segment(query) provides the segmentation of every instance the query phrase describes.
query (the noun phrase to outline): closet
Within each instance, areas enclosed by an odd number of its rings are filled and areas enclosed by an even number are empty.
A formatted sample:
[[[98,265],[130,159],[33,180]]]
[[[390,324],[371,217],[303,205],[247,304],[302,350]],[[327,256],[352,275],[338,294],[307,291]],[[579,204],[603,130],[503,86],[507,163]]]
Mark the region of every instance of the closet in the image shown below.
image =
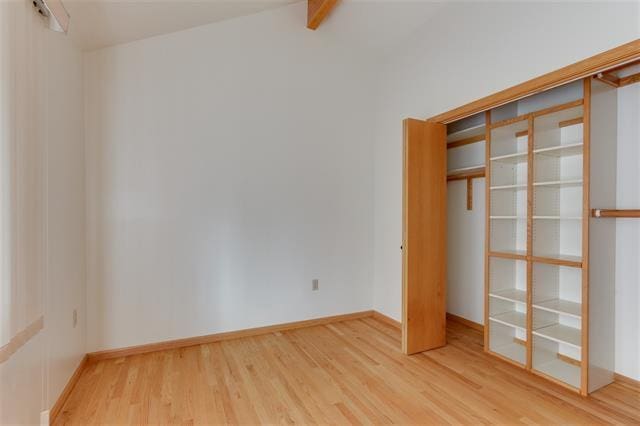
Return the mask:
[[[588,369],[587,351],[582,349],[589,344],[588,253],[588,224],[590,140],[589,136],[590,120],[588,112],[591,101],[591,80],[586,79],[487,111],[486,150],[486,167],[489,184],[487,188],[485,328],[485,349],[493,354],[573,389],[582,390],[583,371]],[[599,311],[607,300],[594,300],[590,306]],[[613,334],[613,316],[609,324],[599,324]],[[600,345],[599,336],[592,336],[592,345]],[[606,370],[613,372],[613,365],[604,365]],[[609,281],[613,298],[613,275]],[[615,147],[615,140],[604,142]]]
[[[616,211],[617,134],[620,126],[617,93],[619,87],[640,81],[639,49],[634,60],[612,70],[586,75],[582,78],[506,102],[446,124],[446,136],[421,138],[422,144],[446,144],[446,158],[430,158],[430,163],[446,161],[447,181],[466,182],[467,196],[466,209],[473,210],[473,180],[484,178],[485,193],[484,266],[484,279],[473,280],[473,285],[484,285],[482,301],[474,301],[484,305],[484,347],[486,352],[564,387],[585,395],[614,381],[616,234],[615,220],[602,217],[638,217],[639,210]],[[410,229],[405,220],[403,246],[411,248]],[[411,210],[412,201],[405,191],[405,210]],[[425,121],[425,126],[439,125],[440,121],[436,118]],[[431,282],[414,277],[414,282],[429,287]],[[419,320],[431,319],[429,311],[421,311]],[[406,323],[410,316],[403,316],[403,326],[410,328]],[[412,185],[405,174],[405,188]],[[442,322],[441,309],[435,317]],[[405,150],[405,162],[411,159]]]

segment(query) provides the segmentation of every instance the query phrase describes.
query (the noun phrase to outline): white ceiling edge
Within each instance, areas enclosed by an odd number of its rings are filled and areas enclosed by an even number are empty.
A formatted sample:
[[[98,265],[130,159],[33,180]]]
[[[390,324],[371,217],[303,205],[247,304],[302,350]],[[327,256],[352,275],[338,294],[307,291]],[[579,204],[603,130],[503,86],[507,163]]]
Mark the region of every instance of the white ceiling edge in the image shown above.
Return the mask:
[[[295,23],[301,30],[306,27],[306,13],[302,12],[304,0],[63,0],[71,15],[69,35],[77,46],[86,51],[126,43],[254,14],[285,6],[295,6],[300,22]],[[338,43],[358,54],[370,57],[373,62],[380,62],[397,52],[401,46],[409,40],[416,31],[435,18],[450,1],[408,0],[341,0],[316,32],[315,37]]]
[[[87,51],[170,33],[212,23],[252,14],[294,3],[302,0],[65,0],[64,4],[71,17],[69,36],[80,49]],[[300,25],[307,25],[304,21]]]

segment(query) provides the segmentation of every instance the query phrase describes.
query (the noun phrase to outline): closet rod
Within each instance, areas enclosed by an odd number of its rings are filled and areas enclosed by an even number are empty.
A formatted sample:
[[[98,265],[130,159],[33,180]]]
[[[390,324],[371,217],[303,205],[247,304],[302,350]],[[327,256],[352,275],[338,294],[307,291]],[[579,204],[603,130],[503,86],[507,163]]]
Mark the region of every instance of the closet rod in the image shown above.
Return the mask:
[[[640,218],[640,209],[592,209],[592,217],[597,218]]]

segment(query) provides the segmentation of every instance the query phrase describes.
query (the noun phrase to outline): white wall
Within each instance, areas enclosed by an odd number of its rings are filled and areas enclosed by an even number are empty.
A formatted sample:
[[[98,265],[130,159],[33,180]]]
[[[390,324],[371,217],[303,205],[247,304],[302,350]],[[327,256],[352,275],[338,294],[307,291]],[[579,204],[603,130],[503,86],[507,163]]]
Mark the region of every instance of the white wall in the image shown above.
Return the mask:
[[[640,224],[637,219],[616,219],[616,294],[615,298],[616,314],[615,322],[616,326],[616,347],[615,362],[617,372],[626,376],[640,379],[640,316],[637,309],[640,304]],[[640,83],[618,89],[617,202],[617,207],[621,209],[637,209],[640,204],[640,125]]]
[[[485,178],[472,179],[473,190],[472,195],[472,210],[467,210],[467,184],[466,180],[451,181],[447,183],[447,209],[448,213],[447,230],[447,292],[446,296],[447,312],[473,321],[482,324],[484,320],[484,304],[477,301],[483,301],[484,293],[484,269],[485,189]],[[448,171],[461,168],[474,167],[485,164],[485,142],[480,142],[447,151],[447,167]]]
[[[0,365],[0,425],[38,424],[40,420],[40,412],[45,409],[43,405],[43,388],[45,380],[44,369],[44,334],[42,330],[27,342],[5,362]]]
[[[47,284],[45,290],[45,331],[47,338],[46,363],[47,373],[45,408],[51,408],[86,352],[86,337],[85,232],[84,150],[83,66],[82,52],[72,45],[68,37],[58,33],[47,31],[47,106]],[[73,324],[73,309],[77,310],[77,325]]]
[[[370,66],[337,39],[304,29],[306,4],[300,3],[276,10],[92,52],[86,55],[87,216],[88,234],[88,351],[93,351],[371,309],[372,304],[373,106]],[[320,279],[320,291],[310,291],[313,278]]]
[[[425,118],[439,113],[638,38],[638,5],[634,3],[587,3],[567,2],[559,3],[519,2],[511,3],[453,3],[443,8],[405,43],[398,53],[384,61],[387,65],[380,70],[380,91],[374,155],[375,184],[374,207],[374,309],[397,319],[401,318],[401,254],[399,250],[401,238],[402,137],[401,120],[407,117]],[[483,232],[479,227],[470,244],[478,244]],[[470,264],[478,275],[484,274],[480,264]],[[471,311],[481,310],[482,299],[477,299],[478,306]]]
[[[484,324],[484,265],[485,193],[485,178],[473,179],[473,210],[467,210],[467,184],[465,180],[451,181],[447,184],[448,209],[447,238],[448,267],[447,272],[447,312],[470,320],[480,324]]]
[[[43,150],[38,153],[44,160],[44,205],[45,279],[40,283],[44,301],[44,327],[5,362],[0,364],[0,424],[39,424],[41,412],[51,408],[86,352],[85,339],[85,298],[84,165],[82,70],[82,54],[66,36],[46,30],[29,2],[18,1],[11,5],[19,16],[29,17],[32,13],[34,24],[28,36],[37,41],[37,56],[45,69],[46,78],[41,88],[28,87],[37,104],[43,106],[45,119],[28,124],[42,128]],[[75,328],[72,321],[74,308],[78,310],[78,322]]]

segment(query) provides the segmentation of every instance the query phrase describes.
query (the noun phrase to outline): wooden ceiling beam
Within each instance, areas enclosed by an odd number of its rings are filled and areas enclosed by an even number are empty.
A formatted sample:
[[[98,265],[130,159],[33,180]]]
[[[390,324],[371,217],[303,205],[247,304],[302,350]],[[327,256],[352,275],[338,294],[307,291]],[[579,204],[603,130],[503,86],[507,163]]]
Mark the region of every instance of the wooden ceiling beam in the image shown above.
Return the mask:
[[[314,30],[318,28],[319,26],[336,5],[339,0],[307,0],[308,5],[307,28]]]

